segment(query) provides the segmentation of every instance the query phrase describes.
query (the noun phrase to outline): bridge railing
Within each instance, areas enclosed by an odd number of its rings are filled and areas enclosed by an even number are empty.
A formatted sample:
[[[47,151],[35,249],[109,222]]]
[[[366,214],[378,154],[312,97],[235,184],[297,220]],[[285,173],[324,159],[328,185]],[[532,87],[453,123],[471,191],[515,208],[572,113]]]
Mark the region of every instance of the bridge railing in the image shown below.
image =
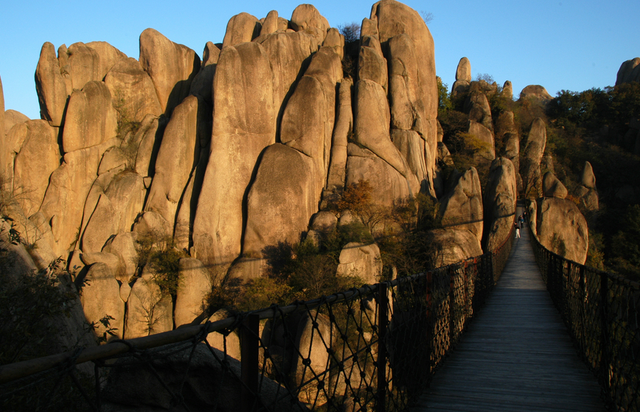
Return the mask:
[[[544,280],[555,305],[558,309],[580,355],[597,377],[612,407],[618,411],[635,411],[640,409],[640,283],[631,281],[620,276],[605,272],[565,259],[542,246],[536,236],[532,236],[532,242],[536,259]]]
[[[284,307],[274,306],[263,310],[240,314],[217,322],[181,327],[173,331],[125,341],[114,341],[104,345],[0,367],[0,399],[3,410],[33,410],[34,401],[40,410],[55,410],[63,403],[66,410],[73,410],[67,397],[57,396],[64,391],[71,391],[83,401],[75,404],[78,410],[127,410],[143,407],[153,410],[269,410],[402,410],[412,403],[424,388],[436,369],[456,344],[470,319],[482,304],[500,276],[510,253],[514,235],[513,230],[502,246],[496,251],[429,272],[342,292],[329,296]]]

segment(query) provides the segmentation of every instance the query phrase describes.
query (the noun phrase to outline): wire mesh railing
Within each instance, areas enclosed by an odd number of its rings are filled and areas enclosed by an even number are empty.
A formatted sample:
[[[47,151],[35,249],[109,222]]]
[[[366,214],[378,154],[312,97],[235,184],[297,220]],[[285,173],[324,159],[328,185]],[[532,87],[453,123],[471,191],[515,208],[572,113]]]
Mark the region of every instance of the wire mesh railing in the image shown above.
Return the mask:
[[[631,281],[620,276],[600,271],[593,268],[570,261],[546,249],[535,236],[531,236],[537,263],[555,305],[559,311],[581,357],[597,376],[612,409],[618,411],[640,411],[640,326],[639,322],[640,310],[640,283]]]
[[[497,251],[428,272],[342,292],[329,296],[284,307],[274,306],[263,310],[240,314],[217,322],[182,327],[170,332],[125,341],[119,340],[100,346],[0,367],[0,399],[3,410],[55,410],[65,404],[65,410],[125,411],[130,410],[206,410],[235,411],[328,410],[352,411],[367,410],[388,411],[405,409],[417,398],[446,356],[454,347],[470,319],[482,304],[497,281],[510,254],[514,236],[513,231]],[[69,390],[77,401],[70,406],[68,397],[58,395]]]

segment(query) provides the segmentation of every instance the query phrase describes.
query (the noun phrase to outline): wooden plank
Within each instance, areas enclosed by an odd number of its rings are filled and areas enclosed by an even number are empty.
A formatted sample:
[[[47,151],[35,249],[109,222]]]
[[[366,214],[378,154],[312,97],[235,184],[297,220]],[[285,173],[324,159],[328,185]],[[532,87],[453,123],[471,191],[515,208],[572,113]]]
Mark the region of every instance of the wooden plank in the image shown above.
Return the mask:
[[[453,352],[436,373],[432,381],[412,411],[418,412],[426,410],[441,411],[604,411],[605,407],[600,395],[601,391],[596,379],[576,354],[567,331],[547,292],[536,265],[529,239],[529,232],[525,229],[514,247],[514,251],[496,288],[482,309],[475,314],[469,328]]]

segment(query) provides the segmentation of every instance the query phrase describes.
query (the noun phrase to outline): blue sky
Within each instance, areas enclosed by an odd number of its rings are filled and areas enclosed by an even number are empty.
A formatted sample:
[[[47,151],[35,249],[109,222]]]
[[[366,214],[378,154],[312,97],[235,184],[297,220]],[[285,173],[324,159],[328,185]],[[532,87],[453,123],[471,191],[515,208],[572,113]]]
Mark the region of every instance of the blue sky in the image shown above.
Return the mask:
[[[594,87],[602,88],[614,84],[619,67],[624,61],[640,56],[640,37],[637,30],[640,17],[640,0],[612,0],[604,1],[582,0],[477,1],[465,0],[433,1],[405,0],[405,4],[420,12],[431,13],[433,19],[428,25],[435,40],[436,73],[451,87],[459,59],[464,56],[470,59],[473,77],[480,73],[490,74],[499,84],[511,79],[515,96],[528,84],[541,84],[554,96],[560,90],[582,91]],[[0,76],[3,85],[6,109],[18,110],[31,118],[39,118],[39,108],[35,89],[34,74],[42,44],[49,40],[56,48],[63,44],[70,45],[76,42],[106,41],[131,57],[139,58],[138,38],[141,32],[151,26],[173,41],[188,46],[200,55],[207,41],[222,42],[229,17],[244,11],[262,19],[271,10],[277,10],[280,16],[289,18],[298,1],[279,0],[254,2],[245,0],[219,1],[164,1],[111,0],[103,2],[85,1],[21,1],[9,0],[4,2],[0,19]],[[325,0],[312,2],[334,27],[361,20],[369,15],[373,1],[353,0]]]

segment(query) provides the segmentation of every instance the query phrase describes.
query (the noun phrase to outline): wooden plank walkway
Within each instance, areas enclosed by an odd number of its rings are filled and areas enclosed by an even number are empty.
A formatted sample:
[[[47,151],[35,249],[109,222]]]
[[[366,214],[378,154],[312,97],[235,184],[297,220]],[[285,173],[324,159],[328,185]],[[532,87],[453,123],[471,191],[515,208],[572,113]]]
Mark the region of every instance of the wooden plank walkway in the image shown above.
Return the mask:
[[[472,322],[452,355],[436,373],[431,384],[412,411],[545,411],[606,411],[600,395],[601,390],[594,376],[576,354],[567,331],[546,290],[534,259],[528,232],[526,228],[514,245],[514,250],[501,278],[489,299]]]

